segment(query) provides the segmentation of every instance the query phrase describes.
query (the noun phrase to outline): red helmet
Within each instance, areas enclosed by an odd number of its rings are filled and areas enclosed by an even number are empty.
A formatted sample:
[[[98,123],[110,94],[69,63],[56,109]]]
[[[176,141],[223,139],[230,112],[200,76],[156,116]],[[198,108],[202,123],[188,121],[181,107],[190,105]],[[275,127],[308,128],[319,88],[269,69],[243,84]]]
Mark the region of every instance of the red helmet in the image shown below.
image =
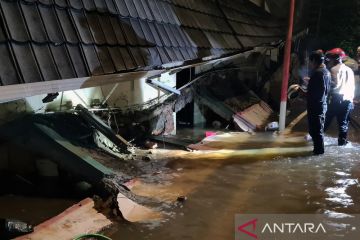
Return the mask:
[[[345,58],[346,56],[346,55],[343,49],[339,48],[336,48],[332,49],[326,52],[326,55],[335,55],[339,57],[341,59]]]

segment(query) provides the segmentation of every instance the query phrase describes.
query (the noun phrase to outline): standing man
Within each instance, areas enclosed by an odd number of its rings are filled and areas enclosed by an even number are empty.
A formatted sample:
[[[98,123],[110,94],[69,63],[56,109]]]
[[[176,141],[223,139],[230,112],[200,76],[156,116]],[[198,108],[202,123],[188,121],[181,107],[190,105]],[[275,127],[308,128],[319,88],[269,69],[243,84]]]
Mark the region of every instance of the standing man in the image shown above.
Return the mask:
[[[354,73],[351,68],[342,63],[342,59],[346,56],[344,51],[340,48],[336,48],[331,50],[326,53],[327,66],[331,73],[331,89],[329,97],[329,108],[326,115],[325,128],[325,132],[329,127],[334,116],[336,116],[338,124],[338,145],[343,146],[348,143],[347,138],[348,129],[350,114],[353,108],[353,101],[355,93],[355,82]]]
[[[327,109],[327,96],[329,91],[331,78],[330,73],[326,68],[324,63],[325,59],[323,52],[318,50],[312,53],[309,58],[310,62],[310,67],[312,71],[310,79],[308,84],[307,91],[307,105],[308,117],[309,133],[312,138],[314,147],[313,152],[314,155],[319,155],[324,153],[324,128],[325,116]]]

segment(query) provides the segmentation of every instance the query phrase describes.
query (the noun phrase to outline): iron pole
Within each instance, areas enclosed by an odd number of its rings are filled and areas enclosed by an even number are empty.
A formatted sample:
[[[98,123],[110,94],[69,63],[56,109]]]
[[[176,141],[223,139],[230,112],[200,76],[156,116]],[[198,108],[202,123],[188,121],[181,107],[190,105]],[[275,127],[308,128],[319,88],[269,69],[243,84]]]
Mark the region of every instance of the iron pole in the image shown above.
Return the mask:
[[[289,77],[290,65],[291,57],[290,59],[291,53],[292,38],[293,30],[294,17],[295,7],[295,0],[290,0],[289,18],[288,29],[285,47],[284,57],[282,81],[281,98],[280,109],[279,126],[279,130],[282,131],[285,129],[286,114],[287,96],[288,83]]]

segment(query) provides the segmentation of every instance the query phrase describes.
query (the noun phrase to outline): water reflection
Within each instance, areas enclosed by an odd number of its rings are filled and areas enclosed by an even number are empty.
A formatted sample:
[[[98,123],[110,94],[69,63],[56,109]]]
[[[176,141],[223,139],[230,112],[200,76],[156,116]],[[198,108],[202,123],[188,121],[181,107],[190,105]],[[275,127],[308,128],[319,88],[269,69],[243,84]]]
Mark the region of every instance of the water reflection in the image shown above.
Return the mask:
[[[311,143],[297,145],[293,152],[298,154],[288,155],[289,145],[285,142],[278,143],[284,147],[284,152],[273,143],[272,144],[277,150],[276,154],[271,154],[267,151],[251,157],[251,152],[236,155],[239,159],[227,158],[220,158],[216,154],[217,160],[211,159],[211,154],[206,155],[205,159],[199,155],[184,156],[180,155],[181,160],[170,160],[162,173],[155,175],[145,175],[140,178],[140,183],[134,187],[133,192],[148,199],[152,199],[157,210],[167,213],[167,219],[162,222],[154,222],[143,224],[130,225],[125,223],[120,223],[111,233],[114,239],[233,239],[233,223],[234,215],[240,213],[265,213],[325,214],[331,219],[347,218],[356,213],[360,213],[360,191],[359,187],[360,167],[359,161],[360,145],[354,144],[344,147],[336,146],[338,139],[326,137],[326,153],[322,156],[314,156],[298,152],[297,149],[308,149]],[[251,149],[256,149],[256,142],[263,148],[264,142],[259,141],[261,137],[257,136],[251,145]],[[188,200],[183,203],[176,202],[177,196],[187,196]],[[338,222],[329,222],[335,227],[349,227]],[[233,142],[230,146],[239,146]],[[231,154],[231,152],[224,152],[221,154]],[[242,151],[246,149],[242,143]]]

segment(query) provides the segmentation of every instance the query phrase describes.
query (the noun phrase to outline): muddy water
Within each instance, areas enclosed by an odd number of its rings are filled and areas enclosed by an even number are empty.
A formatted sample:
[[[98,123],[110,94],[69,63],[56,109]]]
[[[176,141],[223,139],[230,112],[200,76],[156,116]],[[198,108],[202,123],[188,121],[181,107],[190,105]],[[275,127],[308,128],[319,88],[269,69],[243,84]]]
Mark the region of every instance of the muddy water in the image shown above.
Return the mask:
[[[35,198],[26,197],[11,195],[7,195],[3,196],[0,196],[0,218],[11,219],[18,219],[26,222],[30,224],[35,225],[47,220],[50,218],[59,214],[67,208],[78,202],[77,200],[69,199],[61,199],[39,198]]]
[[[121,222],[105,233],[114,239],[152,239],[156,240],[181,239],[212,239],[217,240],[234,239],[234,215],[240,213],[323,213],[331,216],[338,213],[354,214],[360,212],[360,187],[359,183],[360,171],[360,145],[353,144],[343,148],[336,146],[337,139],[331,138],[326,139],[326,155],[313,157],[310,153],[311,147],[306,144],[294,144],[294,149],[285,144],[285,148],[276,148],[276,144],[266,145],[261,139],[268,141],[273,137],[266,135],[256,137],[257,141],[251,141],[251,148],[259,153],[249,152],[241,154],[237,153],[236,157],[214,155],[214,160],[211,154],[207,154],[205,159],[198,155],[179,154],[178,159],[163,159],[169,162],[162,170],[150,175],[142,176],[138,185],[133,188],[133,192],[145,199],[143,203],[150,205],[164,214],[164,220],[133,224]],[[265,146],[275,147],[276,151],[272,152],[259,150]],[[183,203],[176,202],[177,197],[184,195],[188,199]],[[222,152],[223,155],[230,155],[235,152]],[[279,141],[279,145],[284,146],[284,141]],[[243,144],[241,149],[247,149]],[[260,147],[257,151],[256,144]]]

